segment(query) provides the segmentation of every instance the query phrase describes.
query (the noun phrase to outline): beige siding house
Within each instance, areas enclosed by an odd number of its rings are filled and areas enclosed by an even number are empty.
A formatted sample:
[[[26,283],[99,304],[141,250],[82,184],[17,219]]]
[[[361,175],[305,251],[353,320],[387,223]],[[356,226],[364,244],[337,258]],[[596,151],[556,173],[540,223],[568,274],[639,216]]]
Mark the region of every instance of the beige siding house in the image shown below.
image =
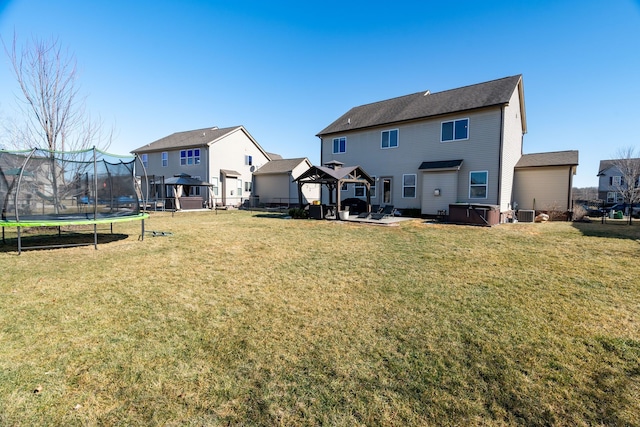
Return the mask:
[[[278,159],[268,162],[254,173],[254,192],[255,202],[262,206],[284,206],[297,205],[299,202],[298,185],[293,181],[312,166],[311,162],[306,158],[295,158],[293,159]],[[320,198],[320,186],[316,184],[302,186],[302,190],[303,203],[310,203]]]
[[[165,179],[181,175],[188,175],[211,185],[211,192],[205,187],[191,186],[184,197],[201,198],[204,206],[239,206],[252,195],[253,173],[262,166],[269,162],[272,156],[265,151],[243,126],[224,128],[215,127],[175,133],[131,151],[140,157],[149,180],[149,199],[171,199],[174,195],[170,186],[164,185]],[[137,173],[140,177],[145,174]]]
[[[360,165],[375,181],[371,196],[371,204],[392,204],[399,209],[419,209],[423,215],[437,215],[447,211],[454,204],[468,204],[488,206],[501,212],[500,220],[505,221],[516,199],[514,184],[516,166],[522,157],[523,137],[527,130],[523,82],[521,74],[487,82],[436,93],[426,91],[352,108],[316,135],[321,139],[321,164],[336,161],[351,165]],[[352,197],[354,189],[348,188],[345,197]]]

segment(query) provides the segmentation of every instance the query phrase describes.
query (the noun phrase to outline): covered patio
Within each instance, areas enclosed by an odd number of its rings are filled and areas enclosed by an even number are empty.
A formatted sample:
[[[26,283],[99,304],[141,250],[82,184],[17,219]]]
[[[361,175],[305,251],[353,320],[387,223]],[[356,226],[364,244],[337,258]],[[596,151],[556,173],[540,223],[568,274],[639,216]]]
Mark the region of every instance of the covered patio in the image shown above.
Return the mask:
[[[311,166],[309,169],[294,180],[298,185],[299,206],[303,207],[303,197],[302,186],[306,184],[320,184],[326,186],[328,190],[329,200],[326,206],[329,211],[334,213],[326,216],[335,216],[335,219],[339,219],[338,213],[343,210],[341,203],[342,198],[341,193],[343,184],[363,184],[365,191],[367,211],[371,211],[371,197],[370,190],[374,180],[359,166],[344,166],[341,162],[333,161],[321,166]]]

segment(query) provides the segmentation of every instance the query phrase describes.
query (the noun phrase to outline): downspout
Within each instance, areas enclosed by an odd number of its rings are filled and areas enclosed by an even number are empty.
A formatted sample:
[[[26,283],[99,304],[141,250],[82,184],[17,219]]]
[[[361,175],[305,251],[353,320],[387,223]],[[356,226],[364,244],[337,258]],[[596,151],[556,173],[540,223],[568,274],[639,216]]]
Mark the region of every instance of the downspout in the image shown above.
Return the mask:
[[[568,210],[573,210],[572,201],[572,190],[573,166],[569,166],[569,176],[568,183],[569,181],[568,191],[567,206]]]
[[[503,161],[504,129],[504,116],[505,106],[503,105],[500,110],[500,125],[499,148],[499,156],[498,171],[497,202],[500,212],[501,210],[501,196],[502,171]]]
[[[323,155],[323,138],[321,137],[319,137],[321,143],[320,156],[320,165],[318,166],[322,166],[324,164]],[[324,185],[320,184],[320,202],[322,205],[322,198],[323,186]]]

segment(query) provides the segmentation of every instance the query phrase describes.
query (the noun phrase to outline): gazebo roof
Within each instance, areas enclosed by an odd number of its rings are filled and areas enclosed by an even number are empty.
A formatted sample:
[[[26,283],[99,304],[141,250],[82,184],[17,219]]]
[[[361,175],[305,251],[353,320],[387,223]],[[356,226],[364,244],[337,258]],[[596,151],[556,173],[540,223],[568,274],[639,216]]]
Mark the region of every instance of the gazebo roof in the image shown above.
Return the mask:
[[[293,181],[298,181],[304,183],[319,183],[324,184],[337,183],[338,181],[349,182],[367,182],[372,185],[375,181],[359,166],[349,166],[334,168],[323,166],[312,166]]]
[[[196,186],[212,186],[212,184],[191,177],[191,176],[185,174],[181,174],[170,178],[165,179],[164,184],[167,185],[175,185]]]

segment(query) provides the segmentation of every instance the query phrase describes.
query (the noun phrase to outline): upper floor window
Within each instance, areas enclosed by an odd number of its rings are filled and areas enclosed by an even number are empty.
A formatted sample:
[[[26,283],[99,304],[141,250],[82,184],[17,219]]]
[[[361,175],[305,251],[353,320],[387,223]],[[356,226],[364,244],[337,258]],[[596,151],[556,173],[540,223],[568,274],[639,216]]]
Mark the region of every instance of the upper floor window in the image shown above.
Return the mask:
[[[613,176],[609,177],[609,185],[612,186],[622,186],[624,182],[623,177],[621,176]]]
[[[162,167],[167,167],[168,165],[168,152],[162,152],[161,155],[161,161]]]
[[[252,156],[250,155],[245,155],[245,165],[252,165]]]
[[[487,198],[488,190],[488,171],[471,171],[470,175],[469,198],[474,199],[483,199]]]
[[[403,198],[416,198],[416,174],[403,174]]]
[[[383,131],[381,133],[381,147],[382,149],[398,147],[398,128],[393,130]]]
[[[141,156],[141,160],[144,167],[147,168],[148,168],[148,154],[142,154]]]
[[[443,122],[441,124],[441,142],[444,142],[456,140],[464,140],[468,139],[469,118]]]
[[[200,149],[192,149],[188,150],[180,150],[180,165],[196,165],[200,164]]]
[[[346,153],[346,137],[340,137],[338,138],[334,138],[333,141],[333,154],[344,153]]]

